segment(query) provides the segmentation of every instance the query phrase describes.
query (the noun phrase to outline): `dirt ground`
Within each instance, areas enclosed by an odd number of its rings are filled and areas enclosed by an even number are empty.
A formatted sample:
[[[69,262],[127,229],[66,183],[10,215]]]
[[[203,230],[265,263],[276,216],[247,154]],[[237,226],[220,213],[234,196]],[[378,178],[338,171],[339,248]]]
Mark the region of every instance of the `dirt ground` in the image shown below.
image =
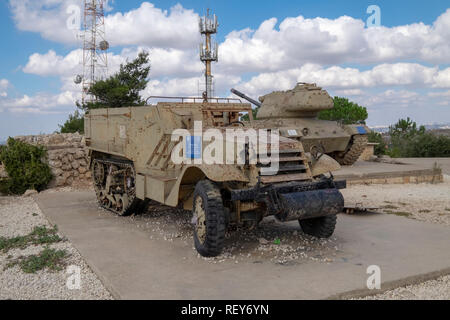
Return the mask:
[[[444,178],[444,183],[434,184],[423,183],[421,184],[403,184],[381,185],[354,185],[342,191],[347,204],[359,204],[365,207],[376,207],[379,212],[398,215],[426,222],[442,224],[450,226],[450,176],[446,175]]]

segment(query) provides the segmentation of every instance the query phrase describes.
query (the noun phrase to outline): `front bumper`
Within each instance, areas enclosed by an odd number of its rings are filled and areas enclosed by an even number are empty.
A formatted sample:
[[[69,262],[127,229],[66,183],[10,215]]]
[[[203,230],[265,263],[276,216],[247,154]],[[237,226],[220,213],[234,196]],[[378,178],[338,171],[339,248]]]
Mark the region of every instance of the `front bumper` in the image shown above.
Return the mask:
[[[344,207],[344,199],[339,190],[346,188],[346,181],[335,181],[331,178],[315,182],[292,182],[276,184],[264,186],[258,185],[250,189],[231,191],[231,201],[253,201],[266,203],[268,215],[274,215],[279,221],[286,221],[307,219],[314,218],[341,213]]]

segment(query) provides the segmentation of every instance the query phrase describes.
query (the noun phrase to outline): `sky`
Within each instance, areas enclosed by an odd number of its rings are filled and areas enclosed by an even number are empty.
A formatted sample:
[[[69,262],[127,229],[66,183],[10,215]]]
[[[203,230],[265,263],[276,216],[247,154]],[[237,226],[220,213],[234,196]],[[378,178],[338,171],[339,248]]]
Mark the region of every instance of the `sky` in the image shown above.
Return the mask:
[[[144,49],[150,52],[151,67],[149,83],[141,95],[198,96],[204,65],[199,61],[198,50],[201,40],[198,30],[198,19],[209,7],[218,17],[220,26],[216,39],[219,46],[219,62],[213,65],[216,96],[230,96],[229,90],[234,87],[255,98],[273,91],[293,88],[297,82],[312,82],[326,89],[332,96],[344,96],[368,109],[370,126],[386,126],[408,116],[420,124],[450,123],[450,4],[448,0],[409,1],[319,0],[314,1],[294,0],[239,0],[195,0],[165,1],[108,0],[105,14],[106,36],[111,46],[108,52],[108,72],[113,75],[122,63],[134,58]],[[82,7],[82,0],[1,0],[0,5],[0,30],[2,41],[0,52],[0,142],[9,136],[54,132],[76,108],[74,103],[81,98],[81,87],[73,82],[75,75],[82,73],[81,56],[81,43],[73,27],[73,6]]]

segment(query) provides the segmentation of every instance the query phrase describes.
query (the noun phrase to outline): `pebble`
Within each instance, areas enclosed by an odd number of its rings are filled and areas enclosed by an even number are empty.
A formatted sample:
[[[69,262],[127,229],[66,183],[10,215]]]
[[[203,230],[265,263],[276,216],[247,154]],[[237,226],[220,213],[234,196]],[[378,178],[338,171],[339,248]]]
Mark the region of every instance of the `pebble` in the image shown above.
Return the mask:
[[[57,300],[80,300],[113,299],[112,295],[108,292],[96,275],[89,267],[75,248],[66,240],[65,242],[51,244],[50,248],[57,250],[66,250],[69,255],[66,261],[67,265],[74,265],[80,267],[81,275],[81,288],[77,290],[69,290],[66,285],[68,277],[65,268],[57,273],[46,270],[41,270],[34,274],[26,274],[17,266],[3,270],[9,260],[24,256],[40,253],[44,248],[43,246],[29,246],[24,249],[14,249],[6,253],[0,252],[0,296],[1,300],[11,299],[18,300],[52,299]],[[31,197],[0,197],[0,220],[3,224],[0,228],[0,237],[9,237],[28,235],[36,226],[46,226],[50,228],[50,224],[43,215],[39,208]]]

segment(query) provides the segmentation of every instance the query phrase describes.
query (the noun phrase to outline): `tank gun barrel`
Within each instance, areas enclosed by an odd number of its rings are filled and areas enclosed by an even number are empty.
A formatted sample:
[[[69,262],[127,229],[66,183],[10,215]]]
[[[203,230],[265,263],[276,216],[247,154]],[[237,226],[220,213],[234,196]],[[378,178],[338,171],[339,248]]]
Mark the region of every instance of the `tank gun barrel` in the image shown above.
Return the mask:
[[[258,107],[261,107],[261,103],[249,97],[243,93],[233,88],[232,87],[231,92],[234,94],[248,101]]]

